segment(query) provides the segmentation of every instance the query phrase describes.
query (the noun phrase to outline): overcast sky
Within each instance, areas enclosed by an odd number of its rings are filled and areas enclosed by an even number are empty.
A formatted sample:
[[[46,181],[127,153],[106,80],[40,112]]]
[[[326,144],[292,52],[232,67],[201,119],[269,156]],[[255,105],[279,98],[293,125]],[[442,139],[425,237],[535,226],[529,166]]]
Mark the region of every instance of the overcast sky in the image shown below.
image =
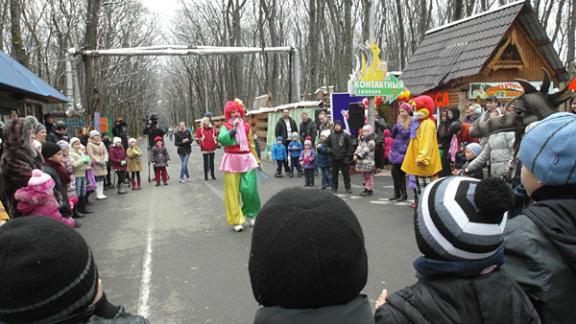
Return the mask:
[[[148,7],[152,12],[158,13],[161,17],[166,18],[170,18],[173,16],[174,12],[179,6],[179,0],[143,0],[144,5]]]

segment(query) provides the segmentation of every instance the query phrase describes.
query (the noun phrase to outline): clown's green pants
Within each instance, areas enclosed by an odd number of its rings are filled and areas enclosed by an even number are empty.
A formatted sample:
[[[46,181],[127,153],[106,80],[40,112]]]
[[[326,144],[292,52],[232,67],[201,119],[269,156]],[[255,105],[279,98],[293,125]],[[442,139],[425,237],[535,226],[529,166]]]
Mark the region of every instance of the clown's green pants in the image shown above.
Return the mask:
[[[224,172],[225,193],[224,194],[227,219],[227,223],[233,225],[242,224],[246,221],[244,217],[255,218],[260,209],[261,205],[257,187],[257,177],[256,170],[252,170],[245,173],[236,173]],[[242,201],[242,207],[240,207],[240,198]]]

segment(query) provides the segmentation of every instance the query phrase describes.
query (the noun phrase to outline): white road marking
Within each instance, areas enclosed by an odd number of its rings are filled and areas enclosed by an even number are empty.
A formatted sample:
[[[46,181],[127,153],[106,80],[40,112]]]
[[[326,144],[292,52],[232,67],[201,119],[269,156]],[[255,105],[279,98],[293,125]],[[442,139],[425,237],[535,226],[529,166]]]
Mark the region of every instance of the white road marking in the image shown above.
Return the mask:
[[[143,262],[143,269],[138,306],[138,314],[139,314],[145,317],[149,317],[149,307],[148,303],[150,294],[150,285],[152,273],[152,225],[150,221],[148,224],[146,249]]]
[[[206,186],[217,196],[222,200],[224,201],[224,192],[221,190],[220,190],[213,185],[208,181],[205,181]]]
[[[377,200],[374,201],[374,200],[369,202],[372,204],[375,204],[386,205],[390,204],[390,202]]]

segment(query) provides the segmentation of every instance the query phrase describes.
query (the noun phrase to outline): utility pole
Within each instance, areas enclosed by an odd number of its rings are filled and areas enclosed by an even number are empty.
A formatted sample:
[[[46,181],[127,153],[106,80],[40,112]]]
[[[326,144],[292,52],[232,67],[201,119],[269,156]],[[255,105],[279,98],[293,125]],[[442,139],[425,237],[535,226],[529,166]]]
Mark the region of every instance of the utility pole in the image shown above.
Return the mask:
[[[369,7],[369,15],[368,19],[369,23],[368,22],[369,30],[369,44],[375,43],[376,38],[375,31],[376,9],[376,5],[374,0],[371,0],[366,3]],[[374,125],[374,115],[376,111],[374,97],[369,97],[368,112],[368,125]]]

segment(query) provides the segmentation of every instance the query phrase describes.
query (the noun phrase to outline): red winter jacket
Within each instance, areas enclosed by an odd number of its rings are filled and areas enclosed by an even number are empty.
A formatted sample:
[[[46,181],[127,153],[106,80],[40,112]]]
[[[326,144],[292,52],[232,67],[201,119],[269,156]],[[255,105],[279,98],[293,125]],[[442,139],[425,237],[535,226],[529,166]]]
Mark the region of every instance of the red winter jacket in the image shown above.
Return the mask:
[[[112,163],[112,166],[114,170],[126,171],[127,169],[127,165],[128,157],[126,151],[123,146],[117,146],[115,145],[110,148],[109,155],[109,159]],[[124,165],[121,164],[122,161],[125,161]]]
[[[206,152],[211,153],[215,151],[218,143],[217,136],[216,132],[214,128],[207,128],[201,127],[197,129],[195,137],[196,141],[200,146],[202,152]]]

